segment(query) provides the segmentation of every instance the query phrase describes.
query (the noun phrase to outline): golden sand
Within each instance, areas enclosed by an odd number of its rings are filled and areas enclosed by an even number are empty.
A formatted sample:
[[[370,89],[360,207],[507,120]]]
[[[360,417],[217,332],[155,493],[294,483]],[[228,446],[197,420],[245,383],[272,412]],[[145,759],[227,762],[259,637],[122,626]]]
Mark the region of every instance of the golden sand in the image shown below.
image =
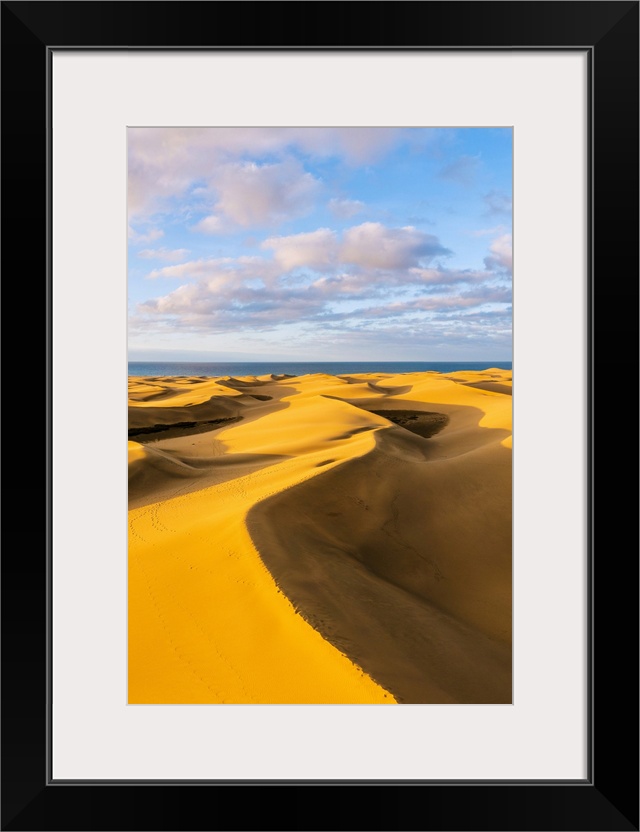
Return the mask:
[[[511,373],[494,369],[479,373],[330,376],[318,374],[293,378],[131,378],[129,382],[129,703],[297,703],[504,702],[511,698]]]

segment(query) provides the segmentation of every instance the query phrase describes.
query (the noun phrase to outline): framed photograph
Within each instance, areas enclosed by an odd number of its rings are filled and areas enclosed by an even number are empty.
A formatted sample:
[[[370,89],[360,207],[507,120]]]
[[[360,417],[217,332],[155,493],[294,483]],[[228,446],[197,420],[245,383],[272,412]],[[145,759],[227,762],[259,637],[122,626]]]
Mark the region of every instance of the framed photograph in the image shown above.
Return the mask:
[[[629,438],[612,441],[635,365],[638,285],[638,3],[223,4],[234,25],[219,33],[219,5],[203,3],[6,3],[2,3],[4,68],[5,288],[13,318],[25,306],[25,260],[42,337],[37,363],[18,377],[45,379],[16,400],[20,412],[43,400],[41,427],[9,443],[22,523],[3,560],[3,829],[638,829],[637,702],[637,559],[617,552],[637,507],[616,473]],[[38,456],[47,462],[37,501],[31,464]],[[284,43],[283,16],[305,24]],[[17,246],[26,225],[41,245]],[[617,751],[621,735],[633,746],[629,760]],[[47,519],[37,535],[25,511]]]
[[[512,704],[512,228],[513,130],[509,127],[202,127],[128,127],[129,312],[128,413],[128,704],[157,705],[498,705]]]

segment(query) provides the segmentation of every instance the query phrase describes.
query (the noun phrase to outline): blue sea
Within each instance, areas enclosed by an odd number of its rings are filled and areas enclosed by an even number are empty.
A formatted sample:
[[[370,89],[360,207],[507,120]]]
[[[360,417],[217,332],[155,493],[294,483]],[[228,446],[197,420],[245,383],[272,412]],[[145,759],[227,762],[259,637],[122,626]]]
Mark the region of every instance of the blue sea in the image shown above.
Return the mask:
[[[449,373],[462,370],[483,370],[491,367],[508,370],[512,370],[512,362],[486,361],[480,362],[299,362],[270,362],[128,362],[128,372],[129,376],[205,376],[209,377],[228,376],[258,376],[268,374],[299,376],[309,374],[321,373],[329,375],[338,375],[380,372],[394,374],[433,371],[441,373]]]

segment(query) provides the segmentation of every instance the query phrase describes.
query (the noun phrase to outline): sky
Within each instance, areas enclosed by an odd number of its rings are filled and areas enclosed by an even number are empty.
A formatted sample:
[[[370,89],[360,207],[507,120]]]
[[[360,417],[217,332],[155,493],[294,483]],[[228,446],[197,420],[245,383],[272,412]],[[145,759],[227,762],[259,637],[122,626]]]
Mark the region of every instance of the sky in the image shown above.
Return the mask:
[[[161,361],[511,361],[512,209],[512,130],[508,128],[170,128],[128,128],[128,279],[130,360]]]

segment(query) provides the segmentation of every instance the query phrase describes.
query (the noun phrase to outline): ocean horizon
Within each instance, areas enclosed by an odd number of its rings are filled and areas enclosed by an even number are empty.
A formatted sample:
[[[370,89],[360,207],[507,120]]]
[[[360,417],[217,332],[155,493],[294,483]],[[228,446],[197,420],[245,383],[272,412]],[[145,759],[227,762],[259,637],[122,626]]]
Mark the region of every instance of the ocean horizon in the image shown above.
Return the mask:
[[[267,374],[299,376],[318,373],[337,376],[352,373],[368,373],[383,372],[395,374],[431,371],[445,373],[467,370],[480,371],[491,368],[506,370],[512,370],[512,361],[492,361],[429,361],[415,362],[400,361],[378,362],[373,361],[315,362],[278,361],[268,362],[152,362],[128,361],[128,376],[202,376],[206,377],[229,376],[258,376]]]

